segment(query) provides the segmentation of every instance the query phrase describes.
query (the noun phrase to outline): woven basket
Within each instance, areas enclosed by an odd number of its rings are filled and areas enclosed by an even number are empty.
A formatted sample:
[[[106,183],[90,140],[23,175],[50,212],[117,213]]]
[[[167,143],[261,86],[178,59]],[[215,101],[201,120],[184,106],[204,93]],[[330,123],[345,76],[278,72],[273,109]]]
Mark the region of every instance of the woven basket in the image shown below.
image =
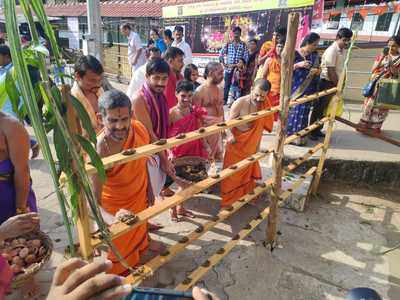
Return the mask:
[[[41,231],[36,231],[19,236],[19,238],[38,239],[42,241],[43,245],[47,250],[45,254],[44,254],[39,262],[34,263],[24,270],[24,273],[19,274],[14,277],[12,283],[12,288],[15,289],[19,288],[32,279],[33,277],[43,266],[50,258],[53,250],[53,243],[48,235]]]
[[[179,166],[188,165],[196,165],[201,164],[205,165],[207,172],[210,167],[210,165],[209,161],[201,157],[193,156],[184,156],[186,157],[175,158],[173,161],[173,163],[175,167]],[[177,178],[183,181],[190,182],[187,179],[177,176]]]

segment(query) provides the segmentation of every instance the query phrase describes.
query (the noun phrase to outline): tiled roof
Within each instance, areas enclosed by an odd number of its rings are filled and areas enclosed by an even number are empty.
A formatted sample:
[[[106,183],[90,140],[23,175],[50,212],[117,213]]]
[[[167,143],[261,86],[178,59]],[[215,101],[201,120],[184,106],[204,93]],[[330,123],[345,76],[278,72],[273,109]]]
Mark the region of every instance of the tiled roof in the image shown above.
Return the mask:
[[[162,7],[172,5],[191,3],[207,1],[208,0],[112,0],[110,1],[101,2],[101,15],[105,17],[162,17]],[[79,3],[77,4],[67,4],[49,5],[45,6],[46,14],[49,16],[59,17],[64,16],[86,16],[86,3]]]

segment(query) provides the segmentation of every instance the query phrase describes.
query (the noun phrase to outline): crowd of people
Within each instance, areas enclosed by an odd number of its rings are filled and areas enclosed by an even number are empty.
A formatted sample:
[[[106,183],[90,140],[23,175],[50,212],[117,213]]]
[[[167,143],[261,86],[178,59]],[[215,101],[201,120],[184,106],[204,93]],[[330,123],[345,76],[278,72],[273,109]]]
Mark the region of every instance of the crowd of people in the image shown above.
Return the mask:
[[[132,75],[127,91],[102,89],[104,71],[101,62],[91,55],[82,56],[76,61],[74,69],[74,83],[70,93],[83,104],[98,136],[97,151],[101,157],[107,157],[127,149],[139,147],[215,124],[279,105],[281,77],[281,54],[285,44],[286,28],[277,27],[271,40],[259,45],[257,40],[242,41],[240,26],[232,29],[232,40],[225,44],[221,50],[218,61],[210,61],[206,66],[201,80],[197,66],[193,63],[191,46],[185,42],[183,28],[177,25],[174,31],[166,30],[161,34],[157,28],[150,31],[151,39],[146,49],[131,24],[122,24],[119,31],[128,38],[128,54]],[[94,176],[93,183],[94,192],[106,220],[112,222],[121,211],[128,211],[136,214],[177,192],[170,187],[175,183],[180,189],[188,186],[175,175],[174,159],[185,157],[200,157],[211,162],[221,162],[223,168],[227,168],[259,151],[264,130],[271,132],[274,124],[280,117],[276,114],[209,136],[180,145],[153,155],[115,166],[107,171],[107,178],[104,183]],[[38,211],[29,175],[29,149],[32,144],[23,123],[17,120],[9,105],[0,114],[0,193],[2,197],[2,207],[0,211],[0,225],[17,215]],[[336,86],[343,67],[346,51],[353,34],[350,29],[342,28],[337,33],[335,41],[320,55],[317,50],[320,39],[319,34],[311,33],[303,38],[300,48],[296,49],[293,70],[291,100]],[[229,206],[245,194],[253,190],[261,176],[259,163],[254,163],[221,181],[221,207]],[[161,229],[161,224],[150,222],[141,225],[114,240],[116,246],[126,261],[132,266],[139,264],[141,255],[152,245],[147,231]],[[322,118],[329,102],[329,95],[314,102],[301,104],[290,109],[286,131],[289,136]],[[391,64],[399,55],[400,37],[394,37],[389,40],[389,54],[379,56],[374,64],[373,73],[386,72],[385,77],[398,77],[399,66]],[[366,101],[361,125],[379,129],[388,111],[373,107],[370,97]],[[193,218],[195,214],[181,205],[170,210],[171,221],[178,222],[184,217]],[[105,269],[112,274],[126,275],[127,271],[113,254],[109,253],[108,258],[112,263]],[[3,44],[0,48],[0,65],[3,73],[12,64],[9,48]],[[317,140],[324,137],[321,126],[305,137],[298,138],[293,143],[300,146],[305,145],[308,139]]]

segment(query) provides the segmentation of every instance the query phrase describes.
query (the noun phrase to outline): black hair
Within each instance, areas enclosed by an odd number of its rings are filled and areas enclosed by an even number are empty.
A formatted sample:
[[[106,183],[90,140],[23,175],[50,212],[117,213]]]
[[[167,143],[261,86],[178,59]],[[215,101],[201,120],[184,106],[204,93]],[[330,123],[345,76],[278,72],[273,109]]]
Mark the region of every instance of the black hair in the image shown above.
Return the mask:
[[[157,73],[162,74],[169,74],[170,70],[170,68],[167,62],[164,60],[160,58],[159,58],[148,61],[146,67],[146,76],[147,74],[149,76]]]
[[[160,49],[157,47],[151,47],[151,49],[150,47],[148,51],[151,52],[157,53],[161,53]]]
[[[208,63],[205,68],[204,74],[204,78],[207,79],[208,75],[212,72],[216,70],[220,65],[221,67],[221,63],[214,61],[212,61]]]
[[[176,93],[180,93],[181,91],[192,92],[194,91],[194,86],[192,82],[188,80],[182,80],[180,81],[179,81],[176,87]]]
[[[10,48],[6,45],[2,44],[1,46],[0,44],[0,55],[5,55],[10,57],[11,59],[11,55]]]
[[[165,29],[167,30],[164,30],[164,36],[169,38],[169,39],[173,40],[172,33],[173,32],[169,29]]]
[[[184,79],[190,81],[191,81],[191,77],[193,69],[194,70],[198,70],[197,66],[193,64],[189,64],[185,66],[184,71]]]
[[[274,32],[278,35],[282,36],[286,36],[287,32],[287,31],[286,27],[284,27],[279,25],[275,27]]]
[[[253,42],[257,45],[258,44],[258,40],[254,38],[248,40],[249,44],[251,42]]]
[[[184,30],[182,26],[178,25],[176,27],[175,25],[174,31],[181,32],[182,34]]]
[[[352,38],[353,34],[352,30],[351,30],[347,28],[340,28],[337,33],[336,35],[336,39],[347,38],[349,39]]]
[[[268,92],[271,88],[271,83],[267,80],[263,78],[258,78],[260,79],[255,80],[253,86],[253,88],[259,87],[262,91]]]
[[[238,26],[237,26],[233,28],[232,31],[233,33],[237,32],[241,33],[242,31],[240,27]]]
[[[155,44],[154,40],[150,39],[149,39],[147,43],[147,48],[151,47],[150,46]]]
[[[131,112],[131,102],[129,98],[126,94],[119,90],[115,89],[111,89],[103,93],[100,97],[98,102],[99,110],[102,116],[106,116],[106,111],[110,109],[120,108],[127,107],[129,108],[129,112]]]
[[[152,28],[151,31],[154,31],[152,32],[157,33],[155,34],[159,37],[160,36],[159,32],[157,28]]]
[[[90,70],[96,74],[101,75],[104,71],[103,67],[100,62],[95,56],[89,55],[84,55],[79,57],[74,66],[74,72],[79,74],[78,75],[81,77],[85,76],[86,72]]]
[[[399,47],[400,45],[400,36],[398,35],[394,35],[390,37],[388,41],[388,42],[391,41],[395,42]]]
[[[121,26],[122,29],[125,29],[132,30],[131,23],[130,25],[127,21],[125,24],[124,22]]]
[[[303,47],[307,45],[309,45],[319,40],[320,38],[320,37],[317,33],[313,32],[310,33],[304,37],[303,41],[302,39],[301,47]]]
[[[175,47],[169,47],[166,51],[164,55],[164,58],[165,60],[174,59],[178,56],[184,56],[184,52],[179,48]]]

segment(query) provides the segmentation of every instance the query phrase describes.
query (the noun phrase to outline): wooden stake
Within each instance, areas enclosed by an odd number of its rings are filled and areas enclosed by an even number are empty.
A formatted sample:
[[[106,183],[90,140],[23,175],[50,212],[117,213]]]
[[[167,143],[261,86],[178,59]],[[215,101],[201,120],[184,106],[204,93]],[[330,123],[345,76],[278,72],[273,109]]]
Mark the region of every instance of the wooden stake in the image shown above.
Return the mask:
[[[277,140],[276,138],[275,150],[273,154],[273,183],[271,197],[270,213],[268,217],[267,236],[267,242],[271,247],[273,249],[276,238],[278,212],[277,211],[278,207],[277,207],[281,192],[282,178],[282,164],[284,153],[284,148],[286,133],[287,120],[289,108],[292,82],[293,68],[297,31],[299,23],[299,13],[290,13],[288,17],[288,27],[286,43],[281,56],[281,76],[280,99],[280,120]]]
[[[85,197],[80,193],[78,202],[77,213],[77,229],[80,247],[80,253],[85,260],[92,260],[93,249],[91,243],[90,225],[89,214],[87,205]],[[63,101],[67,108],[67,125],[71,135],[73,137],[77,134],[82,134],[82,129],[77,117],[75,110],[69,98],[70,92],[70,87],[64,84],[61,88],[61,92]],[[73,169],[77,169],[74,163],[73,164]]]
[[[312,183],[311,190],[311,194],[316,194],[319,184],[323,169],[324,164],[329,146],[330,140],[333,130],[333,125],[334,125],[337,108],[339,101],[343,96],[343,91],[345,86],[346,72],[346,65],[339,78],[337,86],[337,91],[331,100],[332,104],[331,110],[329,116],[328,126],[324,141],[324,144],[320,158],[315,176]]]

